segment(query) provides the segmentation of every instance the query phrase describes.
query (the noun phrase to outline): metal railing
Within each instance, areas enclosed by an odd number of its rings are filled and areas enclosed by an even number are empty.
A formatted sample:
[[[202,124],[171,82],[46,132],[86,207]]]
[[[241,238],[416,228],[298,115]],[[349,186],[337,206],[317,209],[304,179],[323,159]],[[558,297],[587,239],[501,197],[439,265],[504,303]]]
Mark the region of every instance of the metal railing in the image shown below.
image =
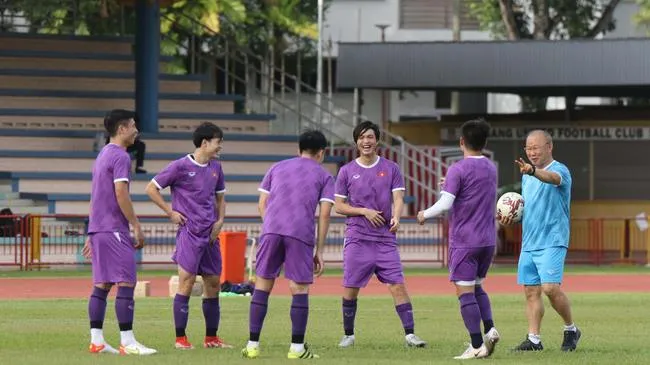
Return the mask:
[[[82,255],[82,249],[87,236],[87,215],[37,215],[23,216],[5,216],[0,227],[0,266],[12,266],[25,270],[64,266],[87,265],[91,262]],[[402,260],[406,264],[445,264],[447,255],[446,236],[446,224],[441,218],[423,226],[418,225],[413,219],[403,219],[397,235]],[[158,265],[174,265],[171,259],[176,243],[176,235],[178,227],[165,216],[139,216],[145,238],[145,247],[135,253],[139,264]],[[343,219],[332,217],[324,252],[324,259],[329,263],[342,263],[343,239],[345,235],[345,223]],[[248,248],[260,240],[261,224],[258,218],[228,216],[225,221],[222,232],[242,232],[246,234]]]
[[[82,256],[82,248],[86,238],[86,215],[39,215],[24,215],[0,216],[0,266],[10,266],[25,270],[61,266],[88,265],[89,261]],[[637,217],[613,218],[572,219],[567,263],[597,265],[624,263],[647,265],[650,261],[650,230],[639,230]],[[448,225],[445,219],[437,219],[420,227],[413,219],[404,219],[396,235],[404,265],[427,263],[446,265],[448,252]],[[138,251],[137,257],[139,264],[172,265],[171,256],[174,250],[177,226],[162,216],[140,216],[146,243],[144,250]],[[521,225],[514,225],[507,228],[500,227],[495,262],[512,264],[517,262],[521,248]],[[344,219],[333,217],[325,249],[325,260],[330,263],[341,263],[345,225]],[[258,219],[247,217],[226,217],[223,232],[245,232],[249,246],[260,239],[261,225]]]

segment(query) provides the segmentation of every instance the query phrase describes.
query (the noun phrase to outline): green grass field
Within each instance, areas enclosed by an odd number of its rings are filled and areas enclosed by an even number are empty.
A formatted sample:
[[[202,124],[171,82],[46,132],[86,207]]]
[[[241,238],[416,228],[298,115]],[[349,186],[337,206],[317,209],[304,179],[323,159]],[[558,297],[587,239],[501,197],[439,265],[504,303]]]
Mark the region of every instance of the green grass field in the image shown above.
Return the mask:
[[[222,316],[219,334],[236,348],[230,350],[208,350],[201,348],[189,351],[173,350],[172,300],[168,298],[137,299],[135,330],[137,338],[144,344],[158,349],[159,353],[150,357],[125,358],[108,355],[91,355],[87,353],[89,334],[85,300],[0,301],[0,364],[242,364],[250,362],[265,364],[285,363],[290,337],[290,322],[288,316],[290,297],[271,297],[269,311],[262,336],[262,357],[255,360],[241,359],[240,350],[247,339],[249,297],[231,297],[221,299]],[[406,349],[403,344],[403,331],[389,297],[360,297],[357,319],[357,343],[355,348],[342,350],[336,347],[342,333],[340,301],[339,297],[312,297],[307,340],[322,358],[309,361],[325,364],[433,364],[458,363],[452,357],[461,353],[469,339],[460,317],[457,299],[452,296],[413,297],[417,333],[430,344],[427,349]],[[618,363],[641,364],[647,362],[650,350],[646,345],[649,294],[571,294],[576,322],[584,333],[576,353],[563,353],[559,349],[562,338],[562,322],[548,304],[542,331],[545,352],[516,354],[507,350],[522,341],[527,331],[522,295],[501,295],[492,297],[494,317],[502,338],[493,357],[483,361],[505,364],[611,364]],[[200,300],[193,296],[188,334],[195,345],[200,345],[204,334]],[[110,297],[104,334],[110,343],[117,346],[119,337],[113,309],[114,293]]]

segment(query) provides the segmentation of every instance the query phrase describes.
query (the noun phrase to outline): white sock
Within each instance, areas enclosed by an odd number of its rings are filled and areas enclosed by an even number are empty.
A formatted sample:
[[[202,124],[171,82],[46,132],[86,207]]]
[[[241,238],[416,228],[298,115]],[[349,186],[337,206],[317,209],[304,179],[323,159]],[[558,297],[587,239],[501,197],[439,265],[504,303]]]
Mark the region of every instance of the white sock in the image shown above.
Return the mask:
[[[290,347],[290,351],[293,352],[302,353],[304,350],[305,352],[304,343],[296,344],[297,343],[292,343]]]
[[[90,328],[92,329],[90,330],[91,336],[91,343],[98,345],[106,343],[105,342],[103,335],[103,329]]]
[[[124,346],[128,346],[136,343],[136,341],[132,330],[128,330],[130,331],[122,331],[120,332],[121,340],[121,344]]]
[[[567,331],[573,331],[575,332],[577,328],[576,327],[574,323],[571,324],[567,326],[567,325],[564,326],[564,330]]]
[[[248,341],[247,348],[259,348],[259,341]]]
[[[528,336],[528,338],[532,343],[537,345],[538,344],[541,342],[541,338],[540,335],[533,334],[529,333]]]

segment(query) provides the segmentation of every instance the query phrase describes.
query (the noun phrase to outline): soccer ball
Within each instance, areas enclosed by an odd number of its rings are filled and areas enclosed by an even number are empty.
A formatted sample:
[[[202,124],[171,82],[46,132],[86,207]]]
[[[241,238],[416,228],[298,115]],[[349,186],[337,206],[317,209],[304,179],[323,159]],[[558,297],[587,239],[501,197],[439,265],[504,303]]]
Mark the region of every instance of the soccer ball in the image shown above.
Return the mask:
[[[519,194],[515,192],[507,192],[500,197],[497,202],[497,218],[500,222],[504,217],[511,217],[513,223],[520,222],[523,216],[524,206],[524,202],[523,197]]]

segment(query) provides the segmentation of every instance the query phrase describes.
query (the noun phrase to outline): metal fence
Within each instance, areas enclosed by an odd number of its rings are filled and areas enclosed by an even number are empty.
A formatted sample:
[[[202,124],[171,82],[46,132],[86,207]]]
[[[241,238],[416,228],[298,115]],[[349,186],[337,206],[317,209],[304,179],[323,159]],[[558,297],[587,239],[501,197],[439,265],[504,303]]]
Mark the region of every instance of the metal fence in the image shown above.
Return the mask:
[[[646,264],[650,263],[650,231],[638,224],[639,218],[595,218],[593,219],[572,219],[569,246],[566,260],[567,264],[584,264],[599,265],[619,263]],[[495,263],[516,263],[520,253],[522,236],[521,225],[516,225],[500,231],[500,243]],[[647,218],[643,218],[643,222],[647,222]]]
[[[81,253],[86,238],[87,216],[79,215],[29,215],[24,217],[16,216],[8,216],[7,232],[12,233],[0,238],[0,263],[28,270],[58,266],[86,265],[90,263]],[[447,252],[445,221],[439,221],[420,226],[412,219],[404,219],[397,235],[401,256],[405,264],[431,264],[446,265]],[[138,264],[172,264],[171,257],[174,251],[177,226],[163,216],[140,216],[145,238],[145,248],[136,252]],[[225,220],[223,231],[230,232],[244,232],[248,240],[247,256],[254,260],[254,243],[259,240],[261,224],[258,218],[230,217]],[[324,252],[324,260],[329,263],[342,263],[343,241],[345,231],[344,219],[333,217],[331,222]],[[9,232],[9,226],[14,230]]]
[[[87,215],[37,215],[17,216],[0,216],[0,266],[11,266],[24,270],[61,266],[88,265],[89,261],[82,256],[82,248],[86,239]],[[599,219],[572,219],[570,243],[566,263],[573,264],[603,265],[617,263],[650,264],[650,231],[640,228],[637,218],[603,218]],[[420,226],[412,218],[405,218],[397,235],[401,257],[405,266],[420,264],[446,266],[448,250],[447,223],[444,219]],[[139,265],[172,264],[171,257],[174,250],[177,227],[164,216],[142,216],[141,220],[146,239],[146,246],[136,254]],[[500,264],[513,264],[517,262],[521,248],[521,225],[499,229],[498,249],[494,262]],[[258,218],[228,217],[222,229],[227,232],[244,232],[248,238],[247,261],[254,263],[254,243],[259,240],[261,224]],[[326,263],[342,263],[345,224],[343,218],[333,217],[324,252]]]

